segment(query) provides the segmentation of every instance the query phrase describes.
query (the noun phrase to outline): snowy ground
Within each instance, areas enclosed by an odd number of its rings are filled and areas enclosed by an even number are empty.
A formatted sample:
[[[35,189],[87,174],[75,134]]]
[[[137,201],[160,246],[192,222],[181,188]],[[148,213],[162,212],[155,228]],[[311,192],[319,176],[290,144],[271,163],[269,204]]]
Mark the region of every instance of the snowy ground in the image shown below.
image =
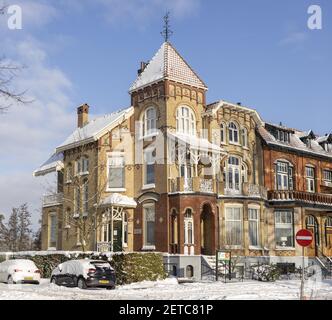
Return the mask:
[[[203,282],[178,284],[176,279],[168,279],[163,281],[151,282],[145,282],[123,286],[111,291],[100,289],[81,290],[77,288],[69,288],[59,287],[49,283],[49,280],[43,279],[40,285],[14,285],[0,284],[0,300],[18,300],[22,299],[33,300],[118,300],[126,299],[131,300],[151,300],[155,299],[170,300],[204,299],[217,300],[227,299],[244,300],[281,300],[299,299],[299,294],[300,282],[296,280],[278,281],[274,283],[265,283],[254,281],[236,282],[232,283],[212,282]],[[306,296],[315,299],[327,299],[332,300],[332,280],[320,282],[317,284],[306,282]]]

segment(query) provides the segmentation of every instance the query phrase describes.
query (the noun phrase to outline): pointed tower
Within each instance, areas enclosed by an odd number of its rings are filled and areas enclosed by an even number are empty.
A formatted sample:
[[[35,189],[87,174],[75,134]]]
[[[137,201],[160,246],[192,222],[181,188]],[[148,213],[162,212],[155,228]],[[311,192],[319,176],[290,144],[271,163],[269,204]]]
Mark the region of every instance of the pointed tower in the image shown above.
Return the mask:
[[[164,42],[158,51],[149,63],[142,63],[137,78],[131,86],[129,90],[131,97],[132,104],[135,108],[135,120],[139,121],[145,108],[154,105],[157,109],[158,119],[156,128],[162,130],[166,127],[175,128],[176,120],[175,116],[177,105],[184,104],[192,108],[196,115],[197,127],[197,133],[201,127],[201,121],[200,116],[206,103],[206,92],[208,88],[206,85],[178,52],[170,42]]]

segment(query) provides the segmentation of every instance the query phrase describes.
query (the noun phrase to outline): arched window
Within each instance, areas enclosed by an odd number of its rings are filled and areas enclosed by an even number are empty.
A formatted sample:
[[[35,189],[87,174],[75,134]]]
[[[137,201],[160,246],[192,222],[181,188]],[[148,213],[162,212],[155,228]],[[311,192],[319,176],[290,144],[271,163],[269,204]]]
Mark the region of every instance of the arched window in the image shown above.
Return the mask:
[[[240,192],[241,190],[241,180],[242,176],[240,163],[240,159],[236,157],[232,156],[231,155],[228,159],[227,165],[225,162],[224,173],[224,178],[225,184],[227,189],[233,192]]]
[[[185,213],[184,218],[185,244],[190,245],[194,244],[194,228],[192,211],[191,209],[187,209]]]
[[[245,164],[242,164],[241,171],[241,175],[242,183],[244,183],[248,182],[248,178],[247,167]]]
[[[239,132],[238,127],[234,122],[230,122],[228,127],[229,131],[229,142],[232,143],[239,143]]]
[[[152,203],[147,203],[143,205],[143,210],[144,230],[144,247],[149,249],[155,247],[155,204],[154,202]]]
[[[177,212],[174,210],[173,209],[171,216],[171,244],[173,244],[174,245],[178,243],[178,234],[177,227],[178,223]]]
[[[326,247],[331,248],[332,246],[332,217],[328,217],[325,222],[325,237]]]
[[[226,143],[226,127],[224,123],[223,122],[220,126],[220,137],[221,143]]]
[[[306,229],[310,230],[314,236],[314,239],[315,245],[319,245],[320,244],[319,227],[318,223],[315,217],[311,215],[310,215],[306,217]]]
[[[81,190],[79,186],[78,185],[75,189],[75,216],[79,215],[81,211]]]
[[[241,131],[241,142],[243,147],[248,147],[248,132],[246,128],[242,128]]]
[[[89,158],[86,156],[80,157],[82,158],[77,159],[76,164],[76,173],[77,175],[84,174],[88,174],[89,172]]]
[[[194,274],[194,269],[192,265],[188,265],[186,268],[186,277],[189,278],[193,278]]]
[[[177,128],[177,132],[190,135],[196,135],[196,121],[194,113],[189,107],[185,106],[181,106],[177,108],[176,119]]]
[[[157,128],[156,119],[157,118],[156,111],[155,107],[150,107],[145,110],[143,118],[143,136],[151,135],[152,134],[156,133]]]

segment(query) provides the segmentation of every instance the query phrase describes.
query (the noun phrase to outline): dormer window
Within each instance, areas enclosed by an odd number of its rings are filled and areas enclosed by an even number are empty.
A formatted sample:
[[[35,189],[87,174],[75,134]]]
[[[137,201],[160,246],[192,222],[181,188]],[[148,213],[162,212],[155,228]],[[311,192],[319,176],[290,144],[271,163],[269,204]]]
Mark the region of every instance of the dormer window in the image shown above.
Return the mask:
[[[186,106],[181,106],[177,108],[176,119],[177,132],[179,133],[183,133],[183,134],[195,136],[196,134],[196,120],[194,112],[188,107]]]
[[[281,142],[285,143],[289,143],[290,141],[290,133],[286,131],[281,130],[277,130],[276,139]]]

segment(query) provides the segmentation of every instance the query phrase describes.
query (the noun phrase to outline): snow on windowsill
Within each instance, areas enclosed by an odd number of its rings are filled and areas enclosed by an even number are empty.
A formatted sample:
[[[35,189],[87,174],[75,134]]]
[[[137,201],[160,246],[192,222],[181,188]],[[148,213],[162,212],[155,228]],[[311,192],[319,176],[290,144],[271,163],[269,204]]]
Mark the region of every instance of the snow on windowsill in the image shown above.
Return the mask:
[[[147,246],[143,246],[142,249],[142,250],[151,251],[156,250],[156,247],[155,246],[151,246],[145,245]]]
[[[128,190],[125,188],[108,188],[107,187],[106,192],[125,192]]]
[[[142,190],[152,189],[155,188],[155,184],[150,184],[146,185],[143,185]]]

